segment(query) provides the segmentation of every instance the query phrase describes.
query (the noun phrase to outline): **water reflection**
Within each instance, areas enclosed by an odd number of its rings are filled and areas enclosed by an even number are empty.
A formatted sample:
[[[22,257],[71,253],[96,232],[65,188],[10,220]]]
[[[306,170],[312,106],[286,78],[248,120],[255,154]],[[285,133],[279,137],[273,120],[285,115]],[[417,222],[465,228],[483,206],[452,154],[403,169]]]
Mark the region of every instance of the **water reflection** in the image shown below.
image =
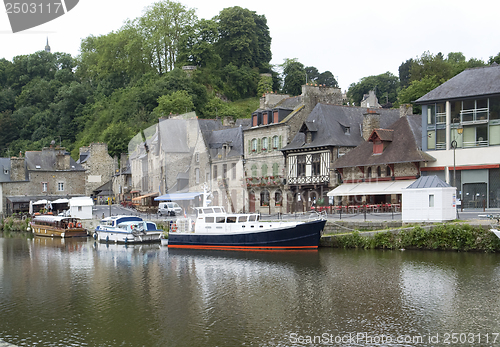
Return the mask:
[[[500,295],[500,255],[433,252],[368,251],[327,249],[310,252],[239,252],[172,250],[156,245],[136,245],[132,246],[97,244],[90,240],[31,239],[0,239],[0,339],[17,345],[132,346],[231,346],[240,345],[263,346],[303,346],[290,336],[339,336],[362,333],[387,336],[412,335],[428,336],[436,332],[464,331],[477,333],[498,332],[500,325],[498,314]],[[364,340],[341,344],[342,346],[368,345]],[[393,343],[394,346],[412,345],[407,343]]]

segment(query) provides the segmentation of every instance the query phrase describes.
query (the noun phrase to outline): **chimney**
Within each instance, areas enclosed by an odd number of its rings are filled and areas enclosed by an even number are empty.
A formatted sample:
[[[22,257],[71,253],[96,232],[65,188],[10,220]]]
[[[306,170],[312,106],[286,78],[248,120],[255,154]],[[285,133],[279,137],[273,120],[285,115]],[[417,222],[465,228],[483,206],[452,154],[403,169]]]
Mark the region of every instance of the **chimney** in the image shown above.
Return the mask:
[[[367,141],[374,129],[376,129],[380,128],[380,115],[375,109],[371,109],[369,108],[366,113],[364,113],[363,123],[362,130],[362,135],[364,140]]]
[[[11,160],[11,168],[10,177],[11,181],[25,181],[26,179],[26,173],[25,158],[19,157],[11,157],[10,162]]]
[[[56,151],[56,170],[69,170],[70,168],[70,155],[65,153],[65,149],[61,149]]]
[[[413,113],[413,108],[411,104],[403,104],[399,106],[399,108],[400,118],[405,116],[412,115]]]

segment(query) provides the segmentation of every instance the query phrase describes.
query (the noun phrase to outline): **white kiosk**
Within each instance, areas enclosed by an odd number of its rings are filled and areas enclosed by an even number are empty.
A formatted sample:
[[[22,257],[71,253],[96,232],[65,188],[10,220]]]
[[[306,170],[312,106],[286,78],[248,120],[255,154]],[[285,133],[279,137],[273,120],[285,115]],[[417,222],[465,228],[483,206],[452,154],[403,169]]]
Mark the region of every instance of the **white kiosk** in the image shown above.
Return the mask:
[[[457,210],[456,188],[451,186],[440,179],[436,176],[422,176],[402,191],[402,222],[441,222],[456,219],[457,214]]]
[[[93,202],[92,198],[88,197],[74,197],[69,200],[70,216],[82,219],[92,219],[92,214]]]

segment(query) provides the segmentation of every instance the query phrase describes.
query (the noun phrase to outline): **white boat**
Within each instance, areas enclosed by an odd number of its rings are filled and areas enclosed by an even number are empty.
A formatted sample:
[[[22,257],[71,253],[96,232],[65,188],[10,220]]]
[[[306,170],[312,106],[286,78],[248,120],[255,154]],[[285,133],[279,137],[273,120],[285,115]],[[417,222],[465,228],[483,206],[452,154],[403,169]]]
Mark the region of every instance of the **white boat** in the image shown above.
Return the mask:
[[[282,250],[317,249],[320,241],[321,233],[326,223],[325,215],[316,214],[310,219],[306,221],[260,221],[260,215],[255,213],[241,214],[226,213],[224,207],[202,207],[197,209],[197,216],[195,221],[188,219],[178,219],[171,226],[168,239],[168,247],[173,248],[251,250]]]
[[[93,235],[94,239],[100,242],[111,243],[122,243],[126,244],[131,243],[137,243],[160,242],[160,238],[164,231],[158,229],[155,223],[142,220],[142,218],[134,216],[116,216],[104,218],[96,228]]]

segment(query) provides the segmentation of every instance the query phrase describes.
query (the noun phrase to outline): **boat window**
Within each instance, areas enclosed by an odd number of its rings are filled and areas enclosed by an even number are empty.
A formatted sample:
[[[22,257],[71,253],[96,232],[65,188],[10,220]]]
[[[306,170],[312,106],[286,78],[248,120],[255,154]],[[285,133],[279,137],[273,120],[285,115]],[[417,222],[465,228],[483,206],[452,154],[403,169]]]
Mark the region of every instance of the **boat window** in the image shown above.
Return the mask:
[[[210,208],[204,208],[203,211],[203,213],[208,214],[212,213],[212,209]]]
[[[225,221],[225,217],[216,217],[216,223],[224,223]]]
[[[227,223],[236,223],[237,217],[235,216],[228,216],[227,219]]]
[[[257,215],[250,215],[249,217],[249,221],[251,221],[252,222],[257,220]]]
[[[214,223],[214,217],[205,217],[205,222],[208,223]]]
[[[215,213],[223,213],[224,211],[220,208],[215,208],[213,209]]]
[[[239,216],[238,218],[238,222],[246,222],[247,220],[247,216]]]

